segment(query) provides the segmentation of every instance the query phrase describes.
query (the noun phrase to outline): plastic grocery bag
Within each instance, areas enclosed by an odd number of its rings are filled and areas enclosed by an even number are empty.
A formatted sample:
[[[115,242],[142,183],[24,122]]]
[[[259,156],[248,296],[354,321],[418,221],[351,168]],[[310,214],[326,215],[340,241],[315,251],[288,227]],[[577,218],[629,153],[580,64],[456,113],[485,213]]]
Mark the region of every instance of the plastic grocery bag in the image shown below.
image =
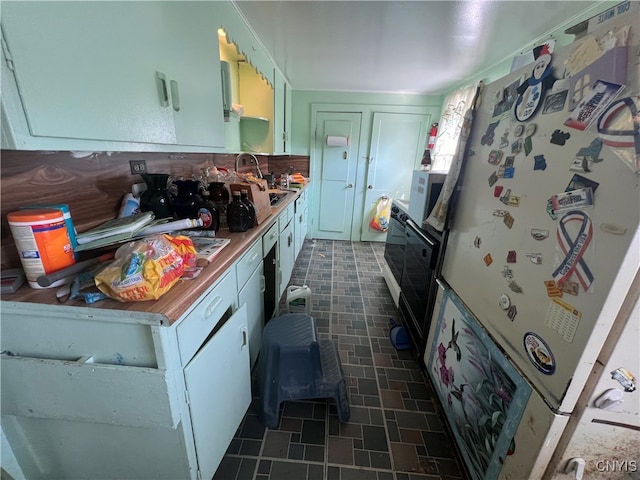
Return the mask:
[[[123,302],[153,300],[157,299],[169,290],[181,277],[185,267],[182,255],[175,247],[168,235],[154,235],[143,239],[127,243],[119,248],[116,252],[114,261],[99,272],[95,278],[96,286],[105,294],[112,298]]]
[[[373,217],[370,222],[370,227],[374,229],[382,232],[386,232],[389,227],[390,216],[391,210],[391,202],[388,196],[382,196],[377,202],[376,206],[373,213]]]

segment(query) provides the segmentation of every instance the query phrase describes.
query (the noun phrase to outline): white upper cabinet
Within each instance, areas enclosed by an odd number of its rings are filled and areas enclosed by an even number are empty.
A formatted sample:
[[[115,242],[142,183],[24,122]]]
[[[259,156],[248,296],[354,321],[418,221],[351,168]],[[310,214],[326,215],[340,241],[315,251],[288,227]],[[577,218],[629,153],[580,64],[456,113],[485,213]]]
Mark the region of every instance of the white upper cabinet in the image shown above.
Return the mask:
[[[218,20],[205,2],[2,2],[2,31],[6,43],[3,48],[8,70],[3,66],[3,73],[13,71],[29,134],[33,136],[103,141],[224,147],[224,126],[217,33]],[[19,122],[14,109],[6,113],[10,122]],[[19,148],[29,148],[22,143]]]
[[[276,68],[274,71],[274,125],[273,129],[274,133],[274,154],[291,152],[290,144],[291,132],[291,89],[285,79]]]

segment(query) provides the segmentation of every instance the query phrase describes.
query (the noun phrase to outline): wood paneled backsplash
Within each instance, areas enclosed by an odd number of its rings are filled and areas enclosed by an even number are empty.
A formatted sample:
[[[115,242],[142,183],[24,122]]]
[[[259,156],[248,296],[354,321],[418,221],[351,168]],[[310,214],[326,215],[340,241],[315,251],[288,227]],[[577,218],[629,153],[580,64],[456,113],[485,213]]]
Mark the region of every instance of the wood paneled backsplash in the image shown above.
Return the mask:
[[[17,151],[2,150],[0,195],[2,248],[1,259],[3,268],[20,266],[6,218],[7,213],[14,211],[25,205],[68,203],[75,228],[81,232],[117,216],[123,196],[131,191],[131,184],[142,182],[140,176],[131,174],[129,160],[146,160],[148,173],[167,173],[175,177],[189,178],[193,175],[200,175],[205,167],[212,166],[234,169],[237,154],[123,152]],[[263,173],[274,172],[277,176],[290,168],[308,177],[310,168],[308,156],[258,156],[260,168]],[[239,168],[240,172],[255,171],[255,166],[248,164]]]

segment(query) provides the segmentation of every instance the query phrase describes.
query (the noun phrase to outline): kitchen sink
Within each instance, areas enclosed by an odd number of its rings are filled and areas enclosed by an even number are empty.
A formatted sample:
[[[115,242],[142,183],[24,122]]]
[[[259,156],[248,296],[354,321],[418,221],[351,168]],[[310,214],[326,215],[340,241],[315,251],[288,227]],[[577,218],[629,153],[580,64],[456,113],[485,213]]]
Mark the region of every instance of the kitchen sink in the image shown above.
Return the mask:
[[[269,190],[269,193],[270,203],[272,207],[276,207],[290,194],[294,192],[289,191],[273,189],[274,190]]]

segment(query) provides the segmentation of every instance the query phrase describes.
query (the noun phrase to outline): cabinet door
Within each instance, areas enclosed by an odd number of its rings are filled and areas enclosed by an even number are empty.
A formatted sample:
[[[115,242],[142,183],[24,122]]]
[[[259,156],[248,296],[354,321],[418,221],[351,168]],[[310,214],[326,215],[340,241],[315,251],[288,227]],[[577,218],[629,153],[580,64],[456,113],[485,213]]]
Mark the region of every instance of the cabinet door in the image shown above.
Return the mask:
[[[248,408],[251,401],[251,387],[249,363],[249,349],[247,331],[247,308],[243,306],[226,321],[184,369],[185,382],[189,396],[189,405],[199,471],[199,478],[212,478]]]
[[[293,226],[294,222],[291,220],[280,234],[279,241],[279,251],[280,255],[279,262],[280,277],[279,298],[281,297],[291,277],[295,258],[295,243]]]
[[[308,222],[307,218],[308,214],[308,209],[305,205],[301,212],[296,213],[295,236],[295,258],[299,255],[301,249],[307,232],[308,226]]]
[[[165,32],[169,39],[162,65],[163,71],[167,74],[171,99],[171,106],[176,134],[176,143],[182,145],[225,147],[225,131],[222,100],[222,90],[218,38],[215,12],[204,2],[160,2],[165,7],[167,18],[172,19]]]
[[[2,29],[15,70],[15,76],[30,132],[35,136],[159,143],[175,143],[175,134],[171,108],[161,106],[155,71],[162,71],[162,62],[170,25],[162,2],[7,2],[2,4]]]
[[[274,141],[274,153],[286,153],[285,145],[286,125],[286,104],[285,89],[286,84],[284,79],[278,70],[274,69],[274,123],[273,127]]]
[[[386,234],[369,227],[369,221],[378,201],[383,194],[393,198],[408,198],[411,184],[407,179],[411,177],[412,171],[418,167],[425,146],[430,116],[425,114],[389,113],[374,112],[370,149],[370,159],[367,165],[367,187],[364,191],[364,209],[362,213],[361,241],[383,241]]]
[[[259,265],[255,270],[238,294],[238,306],[246,305],[247,313],[247,322],[249,342],[249,348],[251,367],[255,364],[260,349],[264,324],[264,300],[265,286],[264,269],[261,256]]]

